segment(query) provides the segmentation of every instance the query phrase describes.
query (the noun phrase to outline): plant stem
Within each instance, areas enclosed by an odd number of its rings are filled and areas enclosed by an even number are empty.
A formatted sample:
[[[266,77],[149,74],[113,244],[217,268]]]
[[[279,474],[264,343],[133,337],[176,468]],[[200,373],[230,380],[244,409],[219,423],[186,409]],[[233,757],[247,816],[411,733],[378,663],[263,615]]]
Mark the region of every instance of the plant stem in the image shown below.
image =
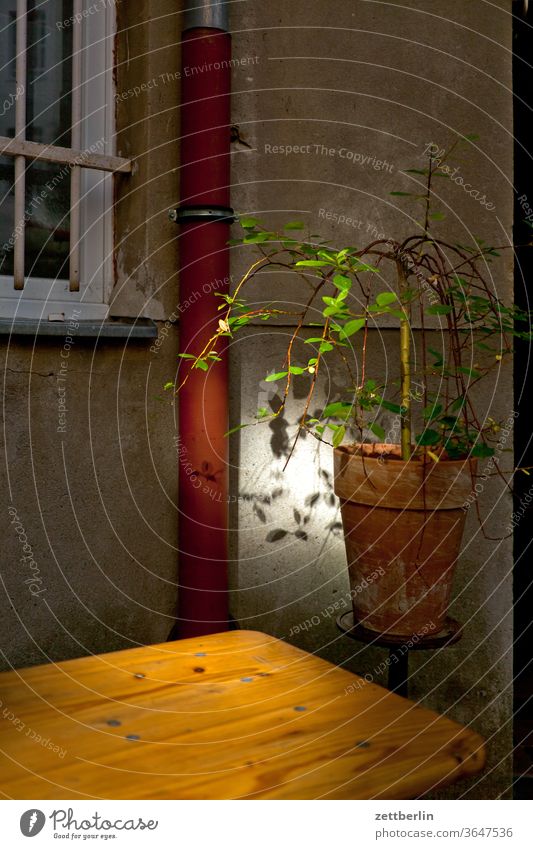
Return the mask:
[[[411,367],[410,360],[411,330],[408,309],[404,302],[404,296],[408,288],[405,267],[401,259],[397,259],[398,282],[403,316],[400,322],[400,356],[401,390],[401,404],[403,411],[401,418],[401,454],[403,460],[409,460],[411,456],[411,438],[412,434],[411,423]]]

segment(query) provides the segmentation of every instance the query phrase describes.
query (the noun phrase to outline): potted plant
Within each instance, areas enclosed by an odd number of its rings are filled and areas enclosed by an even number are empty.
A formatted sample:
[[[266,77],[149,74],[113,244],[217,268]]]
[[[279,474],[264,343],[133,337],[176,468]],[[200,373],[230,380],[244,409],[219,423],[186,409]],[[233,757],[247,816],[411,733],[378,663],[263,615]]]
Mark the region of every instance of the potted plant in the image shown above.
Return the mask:
[[[282,415],[294,380],[308,383],[288,461],[303,431],[334,447],[335,492],[340,499],[351,587],[355,619],[369,629],[404,636],[443,629],[468,506],[475,501],[477,463],[480,458],[491,458],[497,473],[499,468],[494,456],[500,424],[475,412],[474,390],[479,381],[500,369],[504,357],[512,353],[513,337],[530,338],[530,316],[512,304],[502,303],[487,281],[487,268],[500,251],[480,240],[469,246],[451,244],[433,233],[443,215],[435,207],[435,177],[447,178],[446,165],[459,141],[436,159],[430,147],[426,167],[407,171],[417,190],[390,193],[416,203],[423,213],[417,232],[401,240],[378,239],[363,247],[335,247],[315,237],[299,238],[303,223],[290,221],[281,233],[268,230],[256,218],[241,217],[242,237],[231,241],[235,245],[254,245],[258,254],[230,296],[222,296],[219,323],[204,351],[183,353],[177,392],[191,370],[216,367],[220,337],[232,337],[252,320],[273,318],[289,311],[275,303],[255,308],[245,300],[246,286],[263,268],[279,268],[296,274],[306,291],[280,370],[265,377],[267,381],[284,381],[283,395],[276,410],[259,409],[254,425]],[[385,316],[397,331],[397,376],[385,382],[367,371],[372,328]],[[344,390],[317,412],[311,408],[323,364],[335,359],[345,368]],[[383,410],[395,418],[387,439],[381,419]],[[310,354],[303,359],[295,354],[295,341],[302,338]],[[441,328],[440,347],[431,346],[427,336]],[[315,333],[304,339],[308,324],[315,324]],[[382,577],[369,582],[364,579],[376,571]],[[420,330],[412,332],[415,317]]]

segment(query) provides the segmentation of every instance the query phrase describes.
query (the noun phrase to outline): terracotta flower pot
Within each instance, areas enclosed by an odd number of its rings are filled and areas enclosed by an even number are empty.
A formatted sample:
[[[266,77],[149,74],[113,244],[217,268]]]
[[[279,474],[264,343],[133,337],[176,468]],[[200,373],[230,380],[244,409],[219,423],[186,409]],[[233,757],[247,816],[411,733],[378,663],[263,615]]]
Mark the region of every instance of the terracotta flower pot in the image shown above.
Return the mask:
[[[340,499],[355,619],[365,627],[378,632],[409,637],[421,633],[438,633],[444,626],[451,593],[454,568],[460,549],[466,514],[463,506],[472,490],[472,478],[476,469],[476,460],[441,460],[438,464],[417,459],[402,462],[399,445],[358,445],[336,448],[334,457],[335,491]]]

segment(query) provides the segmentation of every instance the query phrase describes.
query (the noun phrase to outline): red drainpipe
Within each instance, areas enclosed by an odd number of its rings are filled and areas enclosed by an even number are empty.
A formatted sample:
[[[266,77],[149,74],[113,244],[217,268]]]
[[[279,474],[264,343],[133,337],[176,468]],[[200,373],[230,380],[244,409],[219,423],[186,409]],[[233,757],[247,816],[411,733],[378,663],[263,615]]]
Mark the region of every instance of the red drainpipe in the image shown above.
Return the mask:
[[[181,115],[181,198],[173,217],[180,225],[180,352],[198,355],[214,332],[221,314],[218,308],[224,301],[215,296],[229,291],[229,228],[234,216],[230,206],[230,124],[231,44],[226,3],[190,0],[184,4],[186,10],[182,40]],[[198,636],[228,630],[228,442],[224,435],[228,429],[228,359],[223,355],[223,360],[207,372],[193,370],[179,395],[179,586],[178,619],[170,638]],[[180,360],[178,382],[188,370],[187,361]]]

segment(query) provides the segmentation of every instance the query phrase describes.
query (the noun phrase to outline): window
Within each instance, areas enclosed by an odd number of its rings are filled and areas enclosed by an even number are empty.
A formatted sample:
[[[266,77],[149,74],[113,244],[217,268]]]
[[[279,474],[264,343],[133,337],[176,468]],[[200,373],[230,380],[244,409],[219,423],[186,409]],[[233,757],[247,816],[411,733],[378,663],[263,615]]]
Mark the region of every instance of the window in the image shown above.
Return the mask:
[[[98,0],[90,5],[82,0],[0,0],[0,41],[2,45],[0,67],[0,316],[47,319],[50,314],[69,314],[75,307],[83,318],[105,318],[113,281],[112,242],[113,171],[131,172],[131,162],[113,156],[113,61],[114,3]]]

